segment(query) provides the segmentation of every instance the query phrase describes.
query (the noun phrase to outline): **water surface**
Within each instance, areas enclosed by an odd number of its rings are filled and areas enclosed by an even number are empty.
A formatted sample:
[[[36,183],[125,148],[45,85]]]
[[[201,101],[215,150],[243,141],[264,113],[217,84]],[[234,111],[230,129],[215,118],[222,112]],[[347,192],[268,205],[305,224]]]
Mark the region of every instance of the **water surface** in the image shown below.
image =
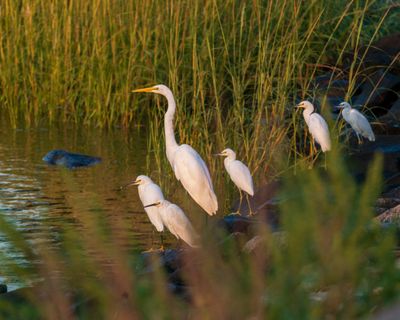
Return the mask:
[[[173,182],[171,169],[167,166],[161,170],[154,169],[154,155],[148,148],[147,134],[144,127],[136,127],[128,131],[118,128],[105,130],[97,128],[80,127],[66,124],[46,125],[28,129],[22,128],[12,129],[6,122],[2,122],[0,134],[2,135],[0,147],[0,213],[9,220],[31,245],[44,244],[51,246],[59,246],[60,232],[66,225],[83,233],[87,232],[84,222],[86,218],[106,217],[109,221],[116,221],[114,228],[121,227],[121,232],[113,230],[121,246],[129,248],[147,248],[151,246],[153,229],[146,216],[138,197],[136,187],[121,190],[120,187],[132,180],[139,174],[146,174],[154,177],[166,177],[157,182],[166,188],[165,193],[167,197],[178,204],[185,210],[196,226],[205,220],[205,215],[186,194],[179,183]],[[70,170],[57,166],[49,166],[41,159],[51,149],[63,149],[73,152],[82,153],[101,157],[103,162],[92,167]],[[26,263],[21,255],[9,243],[3,234],[0,234],[0,246],[4,254],[21,264]],[[6,282],[11,289],[20,286],[17,279],[9,274],[0,274],[0,281]],[[167,236],[167,243],[175,240],[171,236]],[[158,236],[155,240],[157,246]]]

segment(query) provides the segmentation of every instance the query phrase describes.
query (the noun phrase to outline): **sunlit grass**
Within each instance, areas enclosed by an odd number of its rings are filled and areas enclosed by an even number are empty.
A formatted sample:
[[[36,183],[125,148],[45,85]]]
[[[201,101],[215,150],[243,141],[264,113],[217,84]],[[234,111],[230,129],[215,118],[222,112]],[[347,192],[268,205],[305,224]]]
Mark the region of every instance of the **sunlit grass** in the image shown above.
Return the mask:
[[[149,84],[164,83],[171,87],[176,96],[178,105],[177,128],[180,140],[193,144],[209,157],[215,147],[222,149],[227,146],[238,149],[239,155],[246,158],[254,172],[273,174],[280,171],[272,154],[283,153],[295,158],[309,153],[308,148],[298,149],[296,142],[302,130],[301,119],[290,117],[297,99],[314,99],[311,84],[320,67],[327,63],[339,66],[344,52],[357,52],[362,44],[369,45],[385,32],[385,23],[388,16],[393,20],[388,9],[379,5],[378,1],[303,1],[287,0],[278,2],[259,0],[250,3],[241,1],[164,1],[161,5],[157,0],[135,1],[79,1],[61,2],[4,0],[0,16],[0,76],[1,104],[15,127],[22,120],[26,125],[44,118],[70,120],[81,123],[92,123],[101,126],[145,124],[164,114],[157,109],[166,102],[155,103],[154,98],[131,94],[131,89]],[[353,89],[359,66],[354,64],[349,76],[350,84],[349,95]]]

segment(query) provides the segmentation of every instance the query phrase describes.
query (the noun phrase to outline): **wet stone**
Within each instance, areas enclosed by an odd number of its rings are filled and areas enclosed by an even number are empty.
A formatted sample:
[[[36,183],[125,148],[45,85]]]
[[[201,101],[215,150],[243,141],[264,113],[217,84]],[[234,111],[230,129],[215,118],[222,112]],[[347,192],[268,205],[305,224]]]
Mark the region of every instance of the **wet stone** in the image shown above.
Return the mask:
[[[57,165],[64,166],[70,169],[81,167],[91,166],[97,164],[101,162],[101,158],[82,154],[73,153],[63,150],[52,150],[45,155],[42,160],[46,162],[51,165]]]

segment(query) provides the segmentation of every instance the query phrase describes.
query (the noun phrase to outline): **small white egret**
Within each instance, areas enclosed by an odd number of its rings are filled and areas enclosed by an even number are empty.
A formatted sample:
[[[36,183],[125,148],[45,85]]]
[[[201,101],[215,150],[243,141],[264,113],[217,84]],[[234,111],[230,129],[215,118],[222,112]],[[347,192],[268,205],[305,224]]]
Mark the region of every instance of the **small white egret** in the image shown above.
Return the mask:
[[[152,181],[148,176],[143,175],[139,175],[135,180],[127,185],[137,185],[139,197],[143,205],[149,219],[158,232],[162,232],[164,230],[164,226],[163,221],[158,208],[156,207],[145,207],[148,205],[154,203],[158,201],[164,200],[163,194],[159,186]],[[161,245],[163,248],[163,241],[162,234],[160,234],[161,241]]]
[[[253,180],[249,170],[247,166],[240,161],[236,159],[236,154],[231,148],[226,148],[221,152],[216,155],[227,157],[224,160],[224,164],[225,168],[234,184],[238,187],[240,195],[240,200],[238,210],[238,214],[241,207],[242,199],[242,190],[246,192],[246,197],[249,209],[252,215],[251,207],[248,199],[248,195],[254,196],[254,191]]]
[[[320,145],[323,152],[329,151],[331,148],[331,142],[327,123],[322,116],[315,112],[313,104],[308,101],[303,101],[296,106],[299,108],[304,108],[303,115],[305,121],[308,127],[310,133],[315,141]]]
[[[342,108],[342,115],[345,121],[350,124],[350,125],[355,132],[359,143],[361,143],[360,135],[365,138],[366,138],[370,141],[375,141],[375,136],[372,129],[370,124],[363,114],[357,110],[351,107],[351,105],[347,102],[341,102],[337,108]]]
[[[158,208],[164,224],[168,229],[177,239],[181,239],[191,247],[198,247],[199,245],[198,236],[189,220],[181,208],[174,204],[166,200],[162,200],[148,205],[144,207],[147,208],[154,207]]]
[[[168,104],[168,108],[164,120],[166,151],[167,156],[176,177],[194,200],[210,215],[214,215],[218,209],[218,204],[216,195],[215,195],[209,171],[205,163],[198,153],[190,146],[186,144],[178,145],[175,138],[173,120],[176,109],[176,105],[174,97],[171,91],[167,86],[161,84],[152,87],[133,90],[133,92],[150,92],[160,94],[167,98]]]

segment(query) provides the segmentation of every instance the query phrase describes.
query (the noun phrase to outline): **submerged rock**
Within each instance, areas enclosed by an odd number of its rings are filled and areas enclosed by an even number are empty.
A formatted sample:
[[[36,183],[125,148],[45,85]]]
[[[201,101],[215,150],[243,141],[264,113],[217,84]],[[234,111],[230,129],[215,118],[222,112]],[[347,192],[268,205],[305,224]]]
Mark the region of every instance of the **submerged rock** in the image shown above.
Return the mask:
[[[61,165],[71,169],[79,167],[91,166],[101,162],[101,158],[92,156],[74,153],[69,152],[64,150],[52,150],[44,156],[42,160],[46,162],[51,165]]]

